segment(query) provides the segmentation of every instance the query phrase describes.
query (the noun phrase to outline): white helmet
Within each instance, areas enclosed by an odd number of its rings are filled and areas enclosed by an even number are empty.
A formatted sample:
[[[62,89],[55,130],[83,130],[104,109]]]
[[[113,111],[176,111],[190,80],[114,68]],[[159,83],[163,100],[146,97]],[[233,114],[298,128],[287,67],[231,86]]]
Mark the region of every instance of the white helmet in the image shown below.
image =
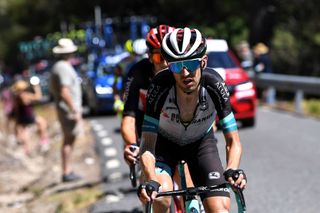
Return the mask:
[[[200,32],[200,31],[196,29],[191,29],[186,27],[184,28],[178,28],[171,32],[165,35],[162,42],[161,49],[161,53],[163,57],[166,61],[171,62],[185,60],[204,57],[202,56],[205,55],[207,46],[206,44],[206,40]]]
[[[147,49],[146,40],[142,38],[140,39],[138,39],[133,42],[133,49],[134,53],[136,53],[138,55],[144,55],[146,53]]]

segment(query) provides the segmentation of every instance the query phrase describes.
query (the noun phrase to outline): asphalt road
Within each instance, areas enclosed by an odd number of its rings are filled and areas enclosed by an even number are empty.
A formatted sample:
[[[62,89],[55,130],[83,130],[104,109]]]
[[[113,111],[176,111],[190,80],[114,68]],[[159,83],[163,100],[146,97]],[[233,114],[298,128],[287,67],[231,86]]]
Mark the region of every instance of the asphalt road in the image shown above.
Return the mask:
[[[246,171],[248,178],[248,188],[244,191],[247,204],[247,212],[262,213],[281,213],[285,212],[296,213],[315,213],[320,212],[319,196],[320,190],[318,180],[320,180],[319,164],[320,150],[320,141],[318,138],[320,130],[320,120],[300,116],[282,111],[269,110],[268,108],[259,108],[257,116],[257,124],[255,128],[240,129],[240,136],[243,146],[243,155],[241,164],[241,168]],[[129,169],[122,159],[122,144],[121,137],[118,131],[120,122],[116,116],[104,116],[102,117],[90,118],[93,130],[97,139],[97,149],[101,156],[101,160],[102,176],[106,179],[103,189],[106,195],[91,207],[91,213],[115,212],[141,212],[141,207],[136,196],[135,192],[130,185],[128,174]],[[222,161],[224,162],[225,157],[224,148],[225,143],[221,131],[217,135],[219,148]],[[236,212],[236,205],[233,200],[231,213]]]

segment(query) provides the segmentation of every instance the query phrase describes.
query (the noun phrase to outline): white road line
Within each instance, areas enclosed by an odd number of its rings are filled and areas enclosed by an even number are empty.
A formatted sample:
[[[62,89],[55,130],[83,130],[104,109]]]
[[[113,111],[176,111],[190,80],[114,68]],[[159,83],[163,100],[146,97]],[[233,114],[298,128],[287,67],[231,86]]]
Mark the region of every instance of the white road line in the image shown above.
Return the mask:
[[[123,196],[119,196],[110,194],[109,196],[108,194],[105,198],[105,202],[107,203],[111,203],[118,202],[123,198]]]
[[[106,137],[108,135],[108,131],[104,130],[101,130],[97,132],[97,135],[102,138],[102,137]]]
[[[108,177],[108,180],[118,180],[122,177],[122,173],[120,172],[113,172],[115,173],[111,173]]]
[[[97,123],[97,120],[90,120],[91,125],[93,125]]]
[[[93,124],[92,127],[95,131],[98,131],[103,130],[104,127],[102,127],[104,126],[98,123],[95,124]]]
[[[105,146],[108,146],[112,144],[113,143],[111,138],[107,137],[101,139],[101,144]]]
[[[109,157],[113,157],[117,155],[117,150],[114,148],[106,148],[104,151],[105,156]]]
[[[110,159],[112,160],[108,160],[105,164],[105,167],[108,169],[112,169],[119,168],[120,166],[120,161],[116,159]]]

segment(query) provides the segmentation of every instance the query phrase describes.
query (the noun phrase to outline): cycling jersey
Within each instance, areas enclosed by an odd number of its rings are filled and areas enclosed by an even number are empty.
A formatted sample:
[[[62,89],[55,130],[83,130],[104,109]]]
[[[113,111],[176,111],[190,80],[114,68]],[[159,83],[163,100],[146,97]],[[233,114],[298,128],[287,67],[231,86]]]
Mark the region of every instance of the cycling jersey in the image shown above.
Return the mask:
[[[153,66],[151,62],[147,59],[143,59],[134,65],[133,65],[129,72],[124,85],[124,94],[123,98],[124,102],[124,107],[123,116],[130,116],[135,117],[137,133],[139,138],[141,137],[141,128],[143,120],[143,115],[144,117],[147,90],[149,86],[154,75],[153,70]]]
[[[205,91],[203,99],[207,101],[205,109],[198,104],[195,111],[193,120],[186,125],[181,123],[179,117],[179,108],[176,101],[175,80],[171,71],[166,70],[158,74],[154,79],[148,91],[147,104],[147,109],[144,118],[143,131],[158,133],[167,138],[171,141],[182,146],[195,142],[205,136],[211,130],[217,114],[219,118],[222,128],[224,132],[229,132],[237,129],[237,127],[231,108],[229,97],[229,93],[223,80],[219,74],[214,70],[210,68],[205,68],[202,73],[202,83],[201,87],[204,87]]]

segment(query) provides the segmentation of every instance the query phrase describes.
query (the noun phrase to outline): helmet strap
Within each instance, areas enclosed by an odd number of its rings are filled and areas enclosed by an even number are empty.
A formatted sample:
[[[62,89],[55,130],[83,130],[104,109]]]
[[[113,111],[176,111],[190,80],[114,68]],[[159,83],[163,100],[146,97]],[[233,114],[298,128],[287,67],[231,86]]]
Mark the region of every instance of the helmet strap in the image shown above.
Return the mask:
[[[200,109],[203,111],[207,109],[208,107],[207,98],[206,100],[206,95],[205,84],[203,78],[203,67],[202,65],[200,66],[201,72],[201,76],[199,84],[200,86],[199,103]]]

